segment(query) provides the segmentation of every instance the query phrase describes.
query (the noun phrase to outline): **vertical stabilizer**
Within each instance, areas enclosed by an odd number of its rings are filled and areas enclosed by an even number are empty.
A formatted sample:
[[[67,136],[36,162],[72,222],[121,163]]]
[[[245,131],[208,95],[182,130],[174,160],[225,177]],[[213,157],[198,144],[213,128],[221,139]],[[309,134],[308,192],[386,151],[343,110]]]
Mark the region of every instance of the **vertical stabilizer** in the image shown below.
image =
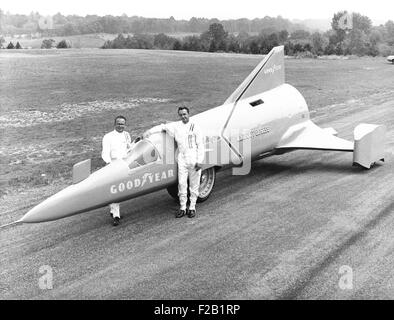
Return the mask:
[[[384,161],[385,153],[385,138],[387,129],[385,125],[380,125],[368,124],[362,123],[357,126],[354,131],[354,144],[353,163],[356,163],[364,167],[369,169],[375,162],[379,161]]]
[[[238,101],[272,89],[283,84],[285,81],[284,58],[284,46],[279,46],[272,49],[268,55],[264,58],[242,83],[231,95],[225,102],[225,104],[234,103]]]

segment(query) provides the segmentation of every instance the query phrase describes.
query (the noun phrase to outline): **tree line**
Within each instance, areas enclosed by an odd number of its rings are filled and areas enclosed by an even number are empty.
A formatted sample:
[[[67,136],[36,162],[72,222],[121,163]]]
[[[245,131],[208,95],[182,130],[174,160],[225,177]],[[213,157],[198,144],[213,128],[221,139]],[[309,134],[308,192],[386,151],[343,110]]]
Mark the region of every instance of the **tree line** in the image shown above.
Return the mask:
[[[63,39],[57,43],[56,42],[56,41],[52,39],[44,39],[41,45],[41,49],[50,49],[54,48],[61,49],[67,49],[72,47],[71,41]],[[8,44],[8,45],[4,46],[5,42],[5,41],[4,37],[0,36],[0,49],[24,49],[18,41],[15,46],[11,40]]]
[[[341,19],[348,14],[345,10],[334,14],[331,24],[332,29],[324,33],[301,30],[296,30],[290,33],[285,29],[278,31],[270,32],[264,29],[260,31],[258,35],[252,35],[244,31],[234,34],[225,29],[224,25],[220,23],[209,24],[208,30],[198,35],[187,36],[181,39],[169,36],[163,33],[154,35],[144,34],[125,35],[121,33],[113,40],[106,41],[102,48],[157,49],[214,52],[227,52],[257,54],[267,54],[274,46],[284,45],[286,55],[304,55],[308,56],[331,55],[356,55],[360,56],[367,55],[374,56],[381,55],[386,56],[394,53],[394,22],[390,20],[384,25],[374,27],[369,17],[356,13],[351,15],[352,22],[351,27],[344,26]]]
[[[52,17],[52,24],[51,29],[41,30],[38,21],[42,18],[38,12],[27,15],[14,15],[3,12],[0,8],[0,34],[40,31],[44,37],[63,36],[91,33],[104,33],[119,34],[114,40],[105,42],[102,48],[168,49],[176,50],[218,52],[216,51],[257,54],[266,54],[272,47],[283,44],[287,55],[304,55],[311,56],[336,54],[341,55],[387,55],[394,54],[394,23],[391,19],[383,25],[373,26],[369,17],[356,13],[351,15],[352,23],[350,28],[344,27],[342,18],[348,14],[345,10],[334,14],[331,24],[331,30],[324,32],[314,32],[301,25],[293,23],[281,17],[272,18],[225,20],[198,18],[193,17],[189,20],[176,20],[172,17],[165,19],[119,16],[103,16],[89,15],[85,17],[74,15],[65,16],[59,13]],[[181,38],[170,37],[168,33],[188,33],[195,34]]]
[[[6,47],[6,49],[22,49],[22,47],[18,41],[15,46],[13,43],[14,42],[9,42],[9,43]],[[3,46],[4,41],[2,41],[3,39],[4,38],[0,38],[0,48],[4,47]]]
[[[270,17],[258,18],[251,20],[243,18],[244,19],[223,20],[192,17],[190,20],[176,20],[173,16],[167,19],[153,18],[147,18],[135,16],[129,17],[127,15],[117,16],[108,15],[104,16],[90,15],[83,17],[76,15],[64,15],[58,13],[52,17],[52,27],[48,30],[44,30],[40,28],[39,20],[43,17],[37,12],[32,12],[28,15],[4,13],[0,8],[0,34],[9,34],[13,35],[40,32],[47,36],[66,36],[82,34],[101,33],[117,34],[120,33],[134,33],[138,34],[145,33],[201,33],[208,29],[209,25],[220,22],[229,33],[242,32],[257,33],[264,29],[270,32],[278,31],[284,29],[291,31],[299,29],[308,29],[300,24],[293,23],[289,20],[281,17]]]

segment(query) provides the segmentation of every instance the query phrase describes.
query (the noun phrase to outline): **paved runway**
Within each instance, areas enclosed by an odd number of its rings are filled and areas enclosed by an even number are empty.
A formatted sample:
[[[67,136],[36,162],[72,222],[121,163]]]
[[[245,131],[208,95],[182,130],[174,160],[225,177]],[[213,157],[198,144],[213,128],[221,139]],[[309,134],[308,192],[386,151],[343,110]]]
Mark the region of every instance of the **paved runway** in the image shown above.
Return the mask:
[[[353,128],[360,122],[387,124],[386,163],[378,164],[370,170],[352,167],[352,153],[309,151],[297,151],[255,162],[249,176],[232,176],[230,171],[219,172],[213,194],[207,202],[199,205],[196,219],[174,219],[177,204],[163,190],[122,204],[123,219],[120,226],[113,227],[106,208],[44,224],[14,226],[0,232],[0,299],[373,299],[394,298],[394,157],[394,92],[381,93],[369,97],[323,108],[311,114],[311,118],[322,127],[334,127],[342,138],[352,139]],[[22,216],[26,212],[23,201],[34,204],[39,201],[27,193],[19,207],[1,215],[1,224]],[[53,290],[42,290],[39,286],[40,277],[49,273],[40,273],[41,266],[50,266],[53,272]],[[343,276],[348,280],[345,287],[339,285]]]

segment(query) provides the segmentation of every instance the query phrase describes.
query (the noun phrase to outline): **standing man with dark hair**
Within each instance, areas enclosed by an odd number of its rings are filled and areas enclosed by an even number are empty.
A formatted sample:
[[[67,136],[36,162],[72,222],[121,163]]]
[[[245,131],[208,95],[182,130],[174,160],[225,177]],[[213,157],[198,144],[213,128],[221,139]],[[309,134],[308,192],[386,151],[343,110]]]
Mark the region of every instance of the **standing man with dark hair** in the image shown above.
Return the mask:
[[[170,123],[156,127],[152,130],[147,131],[144,135],[144,137],[161,130],[165,131],[174,138],[178,146],[178,193],[180,204],[180,209],[175,218],[180,218],[187,214],[189,218],[195,217],[196,211],[196,202],[199,194],[199,190],[201,174],[201,169],[205,151],[203,137],[201,130],[194,122],[189,120],[189,109],[184,106],[178,107],[178,115],[181,121]],[[189,208],[187,210],[187,194],[188,178],[189,180],[190,202]]]
[[[120,115],[115,118],[114,130],[108,133],[103,137],[102,144],[102,159],[108,164],[117,159],[121,159],[127,156],[128,151],[132,148],[133,143],[131,141],[130,134],[125,131],[126,122],[126,118]],[[110,206],[110,213],[113,219],[113,225],[116,226],[119,224],[120,218],[120,208],[119,203],[111,203]]]

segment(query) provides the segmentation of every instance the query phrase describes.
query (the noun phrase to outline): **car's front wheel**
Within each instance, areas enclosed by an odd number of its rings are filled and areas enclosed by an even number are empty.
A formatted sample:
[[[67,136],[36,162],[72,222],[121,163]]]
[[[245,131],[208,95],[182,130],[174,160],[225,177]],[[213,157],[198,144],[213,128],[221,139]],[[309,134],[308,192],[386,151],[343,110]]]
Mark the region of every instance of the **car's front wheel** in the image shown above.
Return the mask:
[[[216,177],[216,171],[214,167],[212,167],[202,171],[200,180],[199,195],[197,202],[200,203],[206,201],[209,197],[213,189],[215,183]],[[178,184],[175,184],[168,187],[167,190],[170,196],[176,200],[177,201],[179,201],[178,194]],[[189,188],[188,190],[188,195],[189,193]]]

